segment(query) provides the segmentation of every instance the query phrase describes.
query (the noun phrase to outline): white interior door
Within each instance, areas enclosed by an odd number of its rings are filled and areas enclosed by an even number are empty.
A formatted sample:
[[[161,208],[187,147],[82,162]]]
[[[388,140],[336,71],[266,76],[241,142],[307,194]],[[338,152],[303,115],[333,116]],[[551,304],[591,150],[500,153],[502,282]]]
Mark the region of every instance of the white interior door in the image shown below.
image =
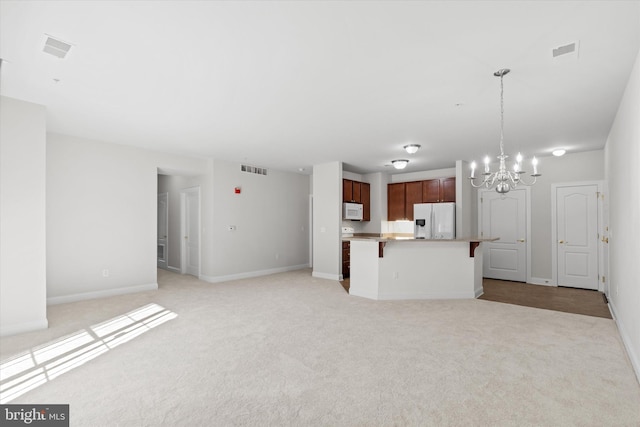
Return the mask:
[[[182,229],[183,233],[182,256],[182,273],[193,275],[199,278],[200,272],[200,203],[199,188],[183,190],[181,195],[182,199]]]
[[[598,187],[595,183],[590,185],[566,186],[557,186],[556,191],[556,218],[557,254],[557,285],[598,290],[598,284]]]
[[[527,231],[527,197],[525,189],[512,190],[505,195],[501,195],[494,191],[484,191],[479,193],[481,210],[480,228],[481,236],[487,238],[500,238],[494,242],[483,242],[483,277],[504,280],[526,282],[527,278],[527,247],[526,243]]]
[[[168,193],[158,193],[157,212],[157,266],[161,268],[167,268],[167,262],[168,256],[167,252],[168,248]]]

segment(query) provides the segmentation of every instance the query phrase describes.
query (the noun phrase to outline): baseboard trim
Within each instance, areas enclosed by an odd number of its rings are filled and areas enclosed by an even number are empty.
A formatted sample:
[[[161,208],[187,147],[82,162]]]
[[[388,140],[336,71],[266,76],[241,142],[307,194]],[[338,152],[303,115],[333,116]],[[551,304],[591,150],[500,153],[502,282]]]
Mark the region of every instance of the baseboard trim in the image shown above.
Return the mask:
[[[15,324],[0,327],[0,336],[4,337],[5,336],[15,335],[19,334],[48,328],[48,321],[45,317],[44,319],[34,321]]]
[[[309,264],[301,264],[303,265],[298,265],[268,269],[235,274],[230,275],[218,276],[212,276],[200,275],[198,279],[211,283],[217,283],[230,281],[242,279],[258,277],[273,274],[309,268]]]
[[[445,292],[432,292],[413,294],[415,293],[380,293],[377,299],[380,300],[433,300],[456,299],[475,299],[475,292],[464,291],[456,292],[443,291]]]
[[[623,343],[627,353],[627,355],[635,372],[636,376],[636,380],[640,383],[640,359],[636,353],[631,345],[631,341],[624,325],[620,320],[620,317],[617,315],[615,306],[610,299],[609,302],[609,307],[612,314]]]
[[[342,275],[340,274],[336,275],[336,274],[323,273],[321,272],[313,271],[312,273],[312,277],[336,281],[340,281]]]
[[[175,273],[181,274],[181,270],[178,268],[170,266],[169,267],[168,265],[167,270],[171,271]]]
[[[349,295],[359,297],[375,300],[379,299],[377,294],[374,292],[365,292],[367,291],[361,292],[356,289],[352,288],[354,287],[350,287],[349,291]]]
[[[47,305],[54,305],[85,300],[101,298],[120,295],[140,292],[154,290],[158,289],[158,283],[152,283],[148,284],[103,290],[98,291],[74,294],[47,298]]]

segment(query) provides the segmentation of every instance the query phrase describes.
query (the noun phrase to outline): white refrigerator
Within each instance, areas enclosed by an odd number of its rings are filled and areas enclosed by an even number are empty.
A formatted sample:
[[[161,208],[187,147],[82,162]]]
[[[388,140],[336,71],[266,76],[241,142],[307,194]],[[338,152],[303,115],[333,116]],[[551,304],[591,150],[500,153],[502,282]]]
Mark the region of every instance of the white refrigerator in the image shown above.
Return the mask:
[[[414,237],[417,239],[455,239],[455,203],[425,203],[421,204],[414,204]]]

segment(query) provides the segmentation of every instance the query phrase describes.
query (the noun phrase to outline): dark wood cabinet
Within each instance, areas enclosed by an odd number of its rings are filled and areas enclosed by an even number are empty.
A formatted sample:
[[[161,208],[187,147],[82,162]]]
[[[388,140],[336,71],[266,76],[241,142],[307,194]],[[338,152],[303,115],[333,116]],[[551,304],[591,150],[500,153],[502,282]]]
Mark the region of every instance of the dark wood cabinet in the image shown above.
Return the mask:
[[[416,182],[409,182],[405,183],[405,219],[413,221],[413,212],[414,208],[413,205],[419,203],[423,203],[423,181],[418,181]]]
[[[358,203],[362,203],[361,190],[361,183],[356,181],[352,181],[353,202]]]
[[[370,183],[361,183],[361,198],[363,206],[363,221],[371,221],[371,215],[370,210],[371,212],[370,191]]]
[[[455,202],[455,177],[427,180],[388,184],[388,206],[387,221],[404,220],[413,220],[413,205],[420,203],[430,203]]]
[[[422,203],[435,203],[439,202],[440,198],[440,179],[434,179],[430,180],[423,181]]]
[[[351,202],[353,198],[353,191],[352,182],[351,180],[343,179],[343,203],[346,202]]]
[[[360,182],[347,179],[343,179],[343,202],[362,203],[362,198],[361,191],[362,183]]]
[[[405,195],[405,183],[396,183],[392,184],[388,184],[388,208],[387,217],[388,221],[401,220],[405,219],[406,202]]]
[[[456,180],[455,176],[450,178],[444,178],[440,179],[440,187],[441,195],[440,202],[456,202]]]
[[[350,241],[342,241],[342,272],[343,278],[350,278]]]
[[[442,178],[423,181],[423,203],[455,202],[455,177],[448,178]]]
[[[370,185],[371,184],[347,179],[343,179],[343,203],[359,203],[363,204],[363,221],[370,221]]]

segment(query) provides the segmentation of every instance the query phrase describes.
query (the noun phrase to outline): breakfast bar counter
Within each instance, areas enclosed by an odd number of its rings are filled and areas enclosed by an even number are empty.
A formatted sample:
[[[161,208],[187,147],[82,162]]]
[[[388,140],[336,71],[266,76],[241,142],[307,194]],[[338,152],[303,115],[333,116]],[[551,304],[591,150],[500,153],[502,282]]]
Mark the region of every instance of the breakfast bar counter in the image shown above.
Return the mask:
[[[377,300],[478,298],[483,293],[482,282],[482,242],[498,240],[483,238],[443,239],[427,240],[423,239],[365,238],[350,238],[350,283],[349,294]]]

